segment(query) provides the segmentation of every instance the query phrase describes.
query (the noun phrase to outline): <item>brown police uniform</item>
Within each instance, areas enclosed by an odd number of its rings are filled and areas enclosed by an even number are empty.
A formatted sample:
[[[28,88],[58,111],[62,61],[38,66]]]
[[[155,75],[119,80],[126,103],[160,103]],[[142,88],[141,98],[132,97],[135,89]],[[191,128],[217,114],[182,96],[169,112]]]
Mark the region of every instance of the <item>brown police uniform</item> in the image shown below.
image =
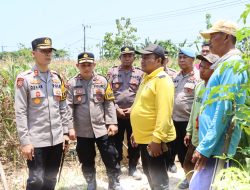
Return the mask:
[[[121,66],[115,66],[111,68],[108,72],[107,77],[112,86],[115,98],[115,105],[116,109],[123,109],[130,108],[134,102],[135,96],[142,79],[143,72],[139,68],[132,66],[131,70],[126,70]],[[129,163],[129,175],[133,175],[136,170],[136,166],[138,162],[139,157],[140,157],[138,148],[133,148],[130,142],[130,138],[132,133],[132,129],[129,116],[126,118],[118,118],[118,134],[116,134],[114,138],[117,151],[118,149],[119,157],[118,156],[119,163],[123,158],[123,143],[125,130],[127,137],[128,153]],[[132,47],[126,46],[121,48],[121,54],[125,54],[134,53],[134,48]]]

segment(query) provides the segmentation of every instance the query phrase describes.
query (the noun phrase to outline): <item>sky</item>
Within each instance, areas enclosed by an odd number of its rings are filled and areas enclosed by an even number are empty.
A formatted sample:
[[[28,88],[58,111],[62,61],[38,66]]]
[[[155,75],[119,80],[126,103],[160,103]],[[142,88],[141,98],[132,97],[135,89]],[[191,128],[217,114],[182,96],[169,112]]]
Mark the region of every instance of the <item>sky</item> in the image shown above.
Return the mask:
[[[0,0],[0,16],[1,20],[0,37],[0,51],[12,51],[18,49],[18,44],[23,44],[27,47],[31,47],[31,41],[36,38],[46,36],[51,37],[55,48],[69,50],[72,59],[76,58],[79,53],[83,51],[83,25],[89,26],[86,29],[86,47],[88,51],[93,52],[98,58],[99,50],[96,45],[101,43],[106,32],[116,32],[115,20],[122,17],[131,18],[132,25],[138,29],[136,35],[140,38],[137,43],[143,43],[147,37],[152,41],[157,40],[170,40],[176,44],[183,42],[186,38],[188,43],[192,43],[197,37],[200,31],[206,28],[205,16],[208,12],[212,16],[211,21],[212,23],[219,19],[226,19],[237,22],[241,14],[245,8],[245,4],[250,4],[250,0],[122,0],[33,0]],[[250,24],[249,18],[246,24]],[[242,26],[241,22],[238,26]]]

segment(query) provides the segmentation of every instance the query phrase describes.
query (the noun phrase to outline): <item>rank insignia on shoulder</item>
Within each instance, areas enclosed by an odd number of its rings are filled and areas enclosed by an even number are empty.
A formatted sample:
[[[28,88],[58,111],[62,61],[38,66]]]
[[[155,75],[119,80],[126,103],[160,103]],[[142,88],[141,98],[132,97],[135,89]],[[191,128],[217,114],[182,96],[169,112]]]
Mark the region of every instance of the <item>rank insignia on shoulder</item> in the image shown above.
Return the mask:
[[[16,82],[18,88],[21,88],[23,86],[24,78],[18,78],[17,80],[17,84]]]

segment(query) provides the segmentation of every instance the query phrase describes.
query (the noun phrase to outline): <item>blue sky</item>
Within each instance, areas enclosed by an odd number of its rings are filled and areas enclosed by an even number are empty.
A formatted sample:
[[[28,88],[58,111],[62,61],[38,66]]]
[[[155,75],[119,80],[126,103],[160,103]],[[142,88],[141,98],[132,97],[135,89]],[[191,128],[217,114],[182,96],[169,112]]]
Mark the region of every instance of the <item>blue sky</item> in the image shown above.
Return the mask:
[[[123,16],[131,19],[132,23],[138,30],[137,35],[141,38],[137,43],[143,42],[148,37],[152,40],[165,40],[170,39],[175,43],[183,42],[186,38],[188,42],[194,41],[201,30],[205,29],[205,14],[209,12],[212,16],[211,22],[213,22],[219,19],[228,19],[236,22],[245,8],[245,4],[250,3],[250,0],[155,0],[93,0],[20,0],[0,0],[0,10],[1,26],[0,35],[0,47],[7,51],[16,50],[18,42],[30,47],[30,42],[35,38],[43,36],[47,36],[51,37],[55,48],[64,48],[70,52],[73,58],[83,50],[83,31],[82,24],[89,25],[92,27],[86,29],[87,40],[87,49],[98,55],[99,50],[96,48],[96,44],[101,43],[105,32],[115,32],[115,19],[119,18]]]

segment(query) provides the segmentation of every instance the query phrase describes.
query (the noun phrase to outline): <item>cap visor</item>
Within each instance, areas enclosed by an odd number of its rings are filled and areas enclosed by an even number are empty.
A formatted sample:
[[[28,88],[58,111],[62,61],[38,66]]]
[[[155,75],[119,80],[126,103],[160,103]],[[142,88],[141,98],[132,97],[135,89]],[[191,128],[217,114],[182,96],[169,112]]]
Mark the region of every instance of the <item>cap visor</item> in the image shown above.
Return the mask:
[[[217,31],[209,29],[210,30],[203,31],[205,32],[200,32],[201,36],[205,39],[210,39],[210,35],[213,33],[217,32]]]
[[[205,57],[201,55],[197,55],[196,58],[200,60],[205,61],[210,63],[210,61],[205,58]]]
[[[153,52],[144,50],[136,50],[135,53],[138,54],[153,54]]]
[[[136,52],[134,51],[123,51],[125,52],[121,52],[121,54],[131,54]]]
[[[52,46],[39,46],[41,47],[37,47],[37,49],[51,49],[55,51],[58,51],[56,49],[51,47]]]
[[[86,59],[85,60],[81,60],[78,62],[79,64],[84,63],[94,63],[94,60],[90,60]]]

